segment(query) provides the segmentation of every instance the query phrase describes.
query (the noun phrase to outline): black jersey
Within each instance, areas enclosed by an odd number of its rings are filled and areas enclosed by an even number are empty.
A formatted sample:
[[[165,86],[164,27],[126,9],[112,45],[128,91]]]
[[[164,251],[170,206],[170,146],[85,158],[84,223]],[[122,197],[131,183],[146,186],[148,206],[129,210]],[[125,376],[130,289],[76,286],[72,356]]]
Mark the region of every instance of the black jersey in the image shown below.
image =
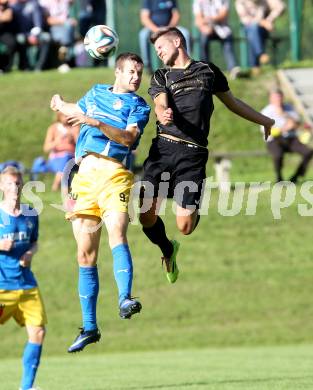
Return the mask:
[[[151,80],[151,85],[148,91],[153,100],[161,93],[167,93],[169,106],[173,111],[173,122],[170,126],[165,126],[157,122],[157,132],[171,135],[190,142],[194,142],[202,146],[207,146],[208,142],[207,140],[210,127],[210,119],[214,109],[213,98],[213,94],[220,92],[225,92],[229,90],[227,79],[218,67],[211,63],[196,61],[192,61],[186,69],[168,68],[158,69],[154,74]]]

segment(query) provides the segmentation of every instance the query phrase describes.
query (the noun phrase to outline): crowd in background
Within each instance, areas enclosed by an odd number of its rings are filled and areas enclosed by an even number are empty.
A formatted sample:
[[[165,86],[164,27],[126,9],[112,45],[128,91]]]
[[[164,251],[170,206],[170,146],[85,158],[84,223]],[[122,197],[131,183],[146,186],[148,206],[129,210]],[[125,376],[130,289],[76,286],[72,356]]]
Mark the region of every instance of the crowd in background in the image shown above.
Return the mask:
[[[11,71],[14,60],[19,70],[41,70],[49,68],[58,67],[60,72],[66,72],[73,66],[90,66],[90,60],[84,50],[82,40],[87,31],[91,26],[106,23],[106,0],[0,0],[0,71],[5,72]],[[234,36],[232,27],[229,23],[230,0],[193,0],[193,21],[199,32],[200,54],[200,60],[210,61],[210,43],[214,40],[220,41],[222,47],[226,65],[231,77],[235,78],[240,71],[234,49]],[[283,0],[235,0],[234,5],[248,44],[249,54],[249,65],[257,73],[261,65],[268,63],[270,59],[266,51],[265,43],[269,33],[273,31],[276,18],[284,11],[285,6]],[[190,31],[179,24],[180,18],[179,4],[177,0],[142,0],[139,15],[142,28],[139,33],[139,40],[140,52],[148,71],[152,70],[149,38],[151,33],[157,31],[160,27],[171,26],[178,27],[185,37],[189,54],[192,50],[192,41]]]
[[[0,68],[4,73],[11,70],[16,57],[18,70],[33,70],[40,71],[48,68],[57,67],[62,72],[68,71],[71,66],[83,66],[87,65],[88,58],[81,59],[82,47],[82,39],[90,27],[97,24],[104,24],[106,17],[106,2],[101,0],[0,0]],[[74,16],[73,5],[78,5],[79,10]]]

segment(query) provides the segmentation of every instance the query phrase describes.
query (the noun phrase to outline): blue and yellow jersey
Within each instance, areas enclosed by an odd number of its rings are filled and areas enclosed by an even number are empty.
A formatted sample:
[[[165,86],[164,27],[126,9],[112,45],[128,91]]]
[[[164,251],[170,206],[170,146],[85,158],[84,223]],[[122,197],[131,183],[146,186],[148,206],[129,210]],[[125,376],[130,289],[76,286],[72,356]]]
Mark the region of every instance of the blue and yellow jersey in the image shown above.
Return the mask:
[[[20,266],[19,262],[22,255],[30,249],[34,242],[38,241],[38,217],[36,210],[29,208],[25,205],[21,205],[21,214],[17,216],[12,216],[0,208],[0,240],[5,239],[10,239],[14,241],[12,249],[9,251],[0,251],[0,289],[10,290],[27,289],[33,288],[37,286],[37,283],[33,274],[30,268]]]
[[[85,124],[81,125],[80,134],[76,146],[75,157],[77,161],[89,152],[95,152],[115,159],[121,162],[128,168],[132,149],[135,150],[138,145],[140,137],[149,119],[150,108],[144,99],[132,92],[120,94],[113,93],[111,85],[98,84],[92,87],[83,98],[78,101],[78,106],[82,109],[85,114],[102,122],[120,129],[125,129],[131,125],[136,125],[140,131],[140,134],[133,146],[129,148],[116,142],[111,140],[102,133],[98,128]]]

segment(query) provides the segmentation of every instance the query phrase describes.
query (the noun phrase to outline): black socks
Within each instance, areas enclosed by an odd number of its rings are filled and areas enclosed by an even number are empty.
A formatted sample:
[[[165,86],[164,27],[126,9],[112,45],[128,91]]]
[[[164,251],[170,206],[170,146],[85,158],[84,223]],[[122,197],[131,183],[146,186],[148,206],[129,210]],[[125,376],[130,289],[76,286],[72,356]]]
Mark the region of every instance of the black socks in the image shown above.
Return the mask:
[[[158,215],[156,223],[153,226],[149,227],[143,227],[143,231],[147,237],[148,237],[151,242],[159,246],[162,252],[164,257],[169,258],[170,258],[173,252],[173,247],[172,243],[168,239],[166,235],[164,224],[162,220]]]

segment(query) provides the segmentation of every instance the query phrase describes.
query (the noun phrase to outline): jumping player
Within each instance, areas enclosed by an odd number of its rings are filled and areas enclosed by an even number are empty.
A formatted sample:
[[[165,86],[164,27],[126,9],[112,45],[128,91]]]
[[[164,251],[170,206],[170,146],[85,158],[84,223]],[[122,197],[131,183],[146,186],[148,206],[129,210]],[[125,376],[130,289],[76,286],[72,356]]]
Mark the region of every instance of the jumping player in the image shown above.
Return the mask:
[[[108,233],[109,243],[112,252],[114,273],[119,293],[119,313],[121,318],[129,318],[141,310],[141,304],[136,300],[131,298],[131,291],[133,275],[132,259],[128,245],[126,234],[129,220],[128,211],[129,194],[133,184],[133,175],[128,169],[132,150],[136,149],[141,135],[149,118],[150,108],[143,99],[134,93],[140,86],[143,69],[141,57],[131,53],[122,53],[116,60],[114,85],[97,84],[76,104],[67,103],[58,95],[52,96],[51,107],[54,111],[60,111],[69,117],[69,122],[73,125],[81,124],[80,134],[77,142],[75,154],[79,170],[72,183],[72,196],[77,200],[72,213],[67,213],[67,218],[72,220],[73,230],[77,245],[77,255],[79,267],[79,292],[83,321],[83,329],[68,350],[69,353],[80,351],[88,344],[98,341],[101,336],[97,326],[96,307],[99,287],[97,261],[101,231],[101,222],[104,221]]]
[[[267,137],[274,122],[273,120],[257,112],[245,103],[232,95],[227,80],[219,68],[212,63],[207,63],[193,60],[188,56],[185,39],[178,29],[172,27],[160,29],[151,35],[151,41],[154,45],[157,54],[164,64],[166,68],[158,69],[152,77],[149,93],[155,104],[155,111],[157,118],[157,136],[153,139],[148,158],[144,163],[142,211],[140,217],[144,232],[153,244],[158,245],[162,252],[167,272],[167,278],[170,283],[174,283],[177,279],[179,273],[176,261],[179,245],[177,241],[168,239],[163,221],[157,214],[163,197],[174,197],[177,204],[176,220],[177,226],[181,233],[185,235],[191,234],[197,225],[200,217],[198,213],[201,198],[202,184],[205,177],[205,170],[208,157],[207,142],[210,126],[210,119],[214,108],[213,103],[213,95],[217,96],[229,110],[245,119],[263,126]],[[167,194],[162,194],[160,182],[166,181],[169,185]],[[143,202],[147,198],[150,203],[152,197],[152,205],[149,209]]]

